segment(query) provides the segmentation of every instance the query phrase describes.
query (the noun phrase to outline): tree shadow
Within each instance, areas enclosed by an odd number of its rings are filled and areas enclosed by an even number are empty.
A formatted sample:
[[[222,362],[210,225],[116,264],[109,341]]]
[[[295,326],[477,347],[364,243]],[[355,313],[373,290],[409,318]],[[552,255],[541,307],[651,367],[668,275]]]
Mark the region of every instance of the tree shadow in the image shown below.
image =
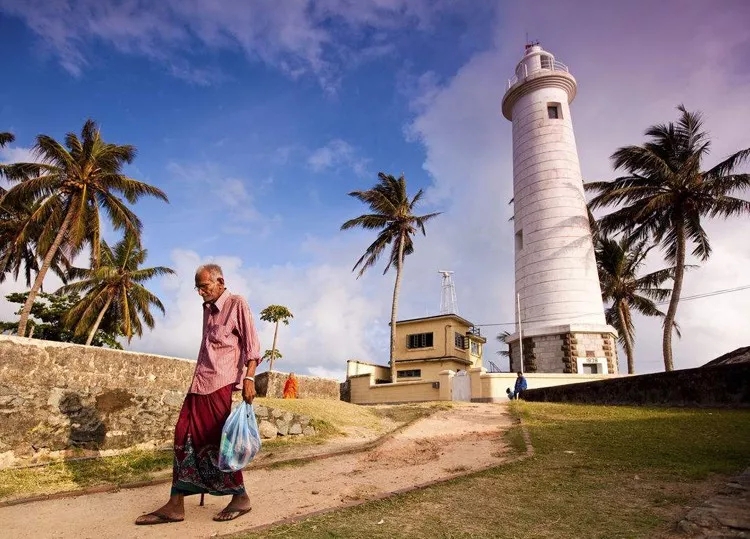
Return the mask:
[[[89,456],[98,457],[98,451],[103,447],[106,437],[106,426],[95,406],[85,405],[80,395],[75,392],[66,392],[60,400],[59,407],[60,412],[68,418],[70,423],[70,430],[66,446],[70,449],[79,449],[83,451],[81,455],[74,454],[65,458],[64,462],[75,483],[81,486],[85,486],[91,482],[91,473],[84,473],[81,459]]]

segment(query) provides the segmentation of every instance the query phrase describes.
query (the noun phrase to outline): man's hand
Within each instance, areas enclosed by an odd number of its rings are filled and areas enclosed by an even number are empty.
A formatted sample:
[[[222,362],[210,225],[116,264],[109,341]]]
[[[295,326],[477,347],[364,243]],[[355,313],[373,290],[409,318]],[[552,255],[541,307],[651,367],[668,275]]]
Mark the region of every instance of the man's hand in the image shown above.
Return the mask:
[[[255,388],[254,381],[246,379],[243,382],[243,387],[242,394],[243,400],[249,404],[252,404],[253,400],[256,396],[256,392]]]

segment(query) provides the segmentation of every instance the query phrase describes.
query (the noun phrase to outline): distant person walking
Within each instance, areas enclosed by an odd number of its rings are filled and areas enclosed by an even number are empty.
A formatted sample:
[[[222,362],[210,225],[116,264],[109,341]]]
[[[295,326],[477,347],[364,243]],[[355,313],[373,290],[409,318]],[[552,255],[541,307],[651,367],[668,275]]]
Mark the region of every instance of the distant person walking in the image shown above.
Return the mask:
[[[509,387],[506,392],[510,400],[514,400],[521,398],[522,394],[527,388],[527,382],[522,372],[518,372],[516,381],[514,386],[514,390],[512,392]]]
[[[298,398],[298,381],[295,376],[295,375],[292,371],[288,376],[285,382],[283,390],[283,399],[294,399]]]
[[[230,521],[249,512],[251,508],[250,500],[245,489],[242,472],[224,472],[218,469],[217,462],[222,428],[231,410],[232,391],[241,390],[244,401],[251,404],[255,396],[254,375],[260,360],[260,348],[251,310],[243,297],[232,294],[226,288],[221,267],[212,263],[198,267],[195,276],[195,288],[203,300],[203,328],[201,344],[193,378],[176,424],[174,439],[173,481],[169,501],[157,510],[139,517],[135,523],[140,526],[184,521],[184,496],[207,493],[219,496],[232,496],[228,505],[214,517],[214,521]]]

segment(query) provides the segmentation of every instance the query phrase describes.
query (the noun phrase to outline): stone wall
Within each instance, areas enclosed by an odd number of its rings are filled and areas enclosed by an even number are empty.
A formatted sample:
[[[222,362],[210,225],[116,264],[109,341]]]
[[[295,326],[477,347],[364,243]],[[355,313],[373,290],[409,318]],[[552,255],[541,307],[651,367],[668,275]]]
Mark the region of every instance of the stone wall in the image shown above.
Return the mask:
[[[340,400],[340,391],[339,382],[335,380],[295,374],[298,382],[298,398],[316,398],[336,400]],[[274,372],[264,372],[255,376],[255,385],[259,396],[273,398],[282,398],[284,385],[289,373],[273,371]]]
[[[278,436],[311,436],[316,434],[316,430],[311,423],[311,418],[307,416],[290,413],[291,412],[258,405],[254,405],[255,412],[260,434],[263,439],[272,439]]]
[[[72,449],[86,454],[90,451],[106,454],[134,447],[154,447],[171,446],[175,423],[196,363],[189,360],[34,339],[0,336],[0,467],[43,461],[53,457],[63,457]],[[266,418],[277,430],[271,435],[269,425],[263,428],[268,436],[295,434],[299,427],[303,435],[310,420],[298,417],[287,418],[284,412],[271,410],[266,417],[258,413],[259,421]],[[338,383],[331,380],[338,398]]]
[[[607,363],[607,372],[611,374],[618,372],[616,349],[613,335],[608,333],[568,332],[567,333],[536,335],[523,338],[523,368],[524,372],[577,374],[578,370],[577,358],[605,358]],[[520,353],[518,339],[510,344],[511,357],[510,361],[511,371],[517,372],[520,368],[518,361]]]
[[[612,378],[600,381],[560,386],[529,389],[524,394],[524,399],[539,402],[564,402],[588,404],[655,405],[678,406],[735,407],[750,407],[750,363],[697,368],[641,375]]]

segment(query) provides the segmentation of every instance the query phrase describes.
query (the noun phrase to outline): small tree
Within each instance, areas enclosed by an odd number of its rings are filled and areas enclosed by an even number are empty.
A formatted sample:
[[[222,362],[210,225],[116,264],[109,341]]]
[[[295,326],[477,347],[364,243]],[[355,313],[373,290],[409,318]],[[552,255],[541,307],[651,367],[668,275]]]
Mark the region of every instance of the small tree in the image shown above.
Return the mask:
[[[279,350],[266,349],[262,357],[263,360],[271,360],[272,356],[279,359],[283,358],[283,355],[281,354]]]
[[[278,353],[276,348],[279,324],[279,322],[283,322],[285,325],[289,325],[289,319],[293,318],[293,315],[286,306],[279,305],[270,305],[260,312],[260,319],[269,322],[275,323],[275,327],[272,347],[269,362],[269,371],[272,371],[275,357],[281,357]]]
[[[38,294],[32,306],[29,324],[33,331],[33,337],[43,340],[81,344],[85,343],[85,336],[76,336],[73,330],[64,323],[64,319],[72,307],[81,300],[77,294],[51,294],[42,292]],[[91,345],[99,347],[104,346],[115,349],[123,349],[117,339],[118,335],[115,324],[111,318],[105,317],[99,329],[92,340]],[[12,303],[25,304],[29,293],[13,293],[6,296],[7,300]],[[0,322],[0,332],[10,332],[17,335],[18,329],[18,322]]]

